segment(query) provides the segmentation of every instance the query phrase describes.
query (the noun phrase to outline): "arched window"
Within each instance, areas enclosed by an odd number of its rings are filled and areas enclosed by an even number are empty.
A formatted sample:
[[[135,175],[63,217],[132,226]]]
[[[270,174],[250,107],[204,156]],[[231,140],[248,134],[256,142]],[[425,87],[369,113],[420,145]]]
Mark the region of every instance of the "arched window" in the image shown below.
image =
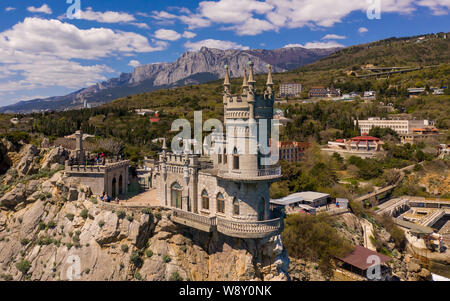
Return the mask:
[[[263,221],[265,218],[265,200],[262,196],[258,204],[258,219],[259,221]]]
[[[227,157],[226,148],[224,148],[224,154],[223,163],[226,164],[227,164]]]
[[[220,192],[217,196],[217,212],[221,213],[225,213],[225,200],[222,194]]]
[[[171,187],[171,206],[177,208],[182,209],[182,188],[176,181]]]
[[[235,215],[239,215],[240,213],[240,209],[239,200],[236,198],[234,198],[233,201],[233,214]]]
[[[208,210],[209,210],[209,198],[208,194],[206,190],[203,190],[201,195],[202,201],[202,208]]]
[[[239,156],[237,148],[235,147],[233,151],[233,169],[239,169]]]

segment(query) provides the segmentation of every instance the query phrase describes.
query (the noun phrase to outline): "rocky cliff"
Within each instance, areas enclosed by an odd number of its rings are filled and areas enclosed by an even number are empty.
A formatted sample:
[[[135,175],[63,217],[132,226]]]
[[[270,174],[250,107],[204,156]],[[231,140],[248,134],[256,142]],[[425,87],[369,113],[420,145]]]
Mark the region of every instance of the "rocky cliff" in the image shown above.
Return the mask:
[[[249,60],[253,60],[256,73],[267,73],[266,64],[272,64],[275,72],[284,72],[316,61],[329,55],[339,49],[307,49],[299,47],[286,48],[271,50],[222,50],[203,47],[199,52],[194,51],[186,52],[173,63],[158,63],[139,66],[131,73],[123,73],[119,77],[79,90],[68,95],[20,102],[16,104],[0,108],[0,112],[18,112],[25,113],[43,110],[61,110],[69,108],[73,109],[82,107],[85,101],[92,105],[96,105],[108,102],[120,97],[160,89],[192,84],[197,84],[219,79],[223,77],[225,64],[229,66],[231,76],[236,77],[242,76],[244,67],[248,68],[247,64]]]
[[[68,152],[60,148],[41,150],[26,144],[18,154],[21,158],[1,179],[3,184],[0,202],[0,275],[3,280],[66,280],[72,277],[83,280],[288,280],[288,258],[279,236],[263,240],[230,238],[217,233],[210,234],[175,224],[171,220],[171,211],[163,208],[143,208],[103,203],[92,197],[89,188],[65,176],[58,162],[66,158]]]

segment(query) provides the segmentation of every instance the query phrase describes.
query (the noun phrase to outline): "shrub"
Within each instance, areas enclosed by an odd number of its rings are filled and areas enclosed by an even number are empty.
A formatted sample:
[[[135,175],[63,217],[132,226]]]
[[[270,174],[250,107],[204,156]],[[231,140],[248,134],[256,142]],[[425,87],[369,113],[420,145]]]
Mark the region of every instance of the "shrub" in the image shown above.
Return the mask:
[[[121,246],[121,250],[126,253],[126,251],[127,253],[129,249],[128,245],[124,244],[122,245]]]
[[[144,214],[151,215],[152,215],[152,212],[150,208],[144,208],[144,210],[143,208],[141,212]]]
[[[334,226],[334,218],[326,215],[321,215],[313,216],[304,214],[288,215],[285,221],[285,229],[283,233],[283,243],[287,250],[290,256],[318,262],[319,268],[324,275],[331,277],[333,272],[332,260],[336,257],[341,257],[347,255],[352,249],[351,243],[339,234],[338,230]]]
[[[65,217],[70,221],[73,221],[74,217],[74,214],[70,213],[68,213],[68,215],[67,213]]]
[[[56,222],[52,220],[47,224],[49,225],[47,225],[49,229],[54,229],[56,226]]]
[[[155,215],[155,217],[159,220],[160,220],[162,216],[160,212],[157,212]]]
[[[146,249],[146,256],[150,258],[151,257],[153,256],[153,251],[148,249],[147,251]]]
[[[134,219],[131,215],[129,215],[126,217],[128,221],[132,222]]]
[[[140,268],[142,266],[143,262],[142,258],[141,258],[137,252],[133,252],[130,257],[130,262],[132,262],[136,267]]]
[[[163,255],[163,260],[165,263],[169,263],[171,260],[170,256],[166,254]]]
[[[27,245],[30,241],[30,240],[26,238],[22,238],[24,239],[21,239],[21,243],[23,246]]]
[[[183,281],[183,278],[179,275],[178,271],[176,271],[172,273],[169,278],[169,281]]]
[[[88,215],[88,210],[85,208],[81,211],[80,216],[81,217],[85,220],[87,219]]]
[[[126,214],[124,211],[121,211],[117,212],[117,215],[119,219],[121,219],[125,218]]]
[[[52,239],[48,237],[41,237],[35,242],[39,245],[51,245],[49,244],[53,243],[53,239]]]
[[[187,250],[187,247],[184,245],[183,245],[179,248],[184,252],[188,251]]]
[[[136,271],[134,275],[134,276],[137,280],[142,281],[143,280],[142,275],[138,272]]]
[[[98,223],[99,227],[102,228],[105,224],[106,223],[102,220],[101,219]]]
[[[16,264],[16,268],[23,274],[27,274],[28,271],[31,267],[31,263],[29,261],[25,260],[22,260],[17,263]]]
[[[46,228],[46,224],[42,221],[40,221],[39,226],[39,230],[44,230]]]

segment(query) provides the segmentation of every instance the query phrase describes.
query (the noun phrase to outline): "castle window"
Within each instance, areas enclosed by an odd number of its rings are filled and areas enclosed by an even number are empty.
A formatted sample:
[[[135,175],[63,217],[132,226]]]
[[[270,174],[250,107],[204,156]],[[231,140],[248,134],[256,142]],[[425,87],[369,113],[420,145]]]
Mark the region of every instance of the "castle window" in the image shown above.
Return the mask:
[[[217,196],[217,212],[221,213],[225,213],[225,200],[222,194],[220,192]]]
[[[223,163],[226,164],[227,164],[228,159],[227,161],[226,147],[224,150],[224,154]]]
[[[233,213],[234,215],[238,215],[240,214],[240,210],[239,201],[237,198],[234,198],[233,201]]]
[[[208,194],[206,190],[203,190],[201,197],[202,195],[202,208],[208,210],[209,210],[209,198]]]
[[[222,162],[222,154],[219,153],[218,156],[218,163],[221,164]]]
[[[233,169],[239,169],[239,157],[238,153],[237,148],[234,148],[233,155]]]
[[[171,187],[171,206],[177,208],[182,209],[182,188],[176,181]]]

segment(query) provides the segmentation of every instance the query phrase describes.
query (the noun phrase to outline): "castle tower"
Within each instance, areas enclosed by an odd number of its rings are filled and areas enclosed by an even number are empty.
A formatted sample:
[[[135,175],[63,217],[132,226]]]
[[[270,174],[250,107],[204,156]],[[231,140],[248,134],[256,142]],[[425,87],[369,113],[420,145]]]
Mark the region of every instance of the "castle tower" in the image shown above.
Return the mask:
[[[76,157],[79,163],[83,163],[85,158],[85,155],[83,147],[83,132],[80,130],[79,130],[75,132],[76,146],[76,150],[75,148],[76,153]]]
[[[226,131],[225,138],[219,149],[223,151],[213,155],[214,166],[218,171],[218,177],[226,182],[238,184],[245,193],[246,197],[240,200],[249,208],[246,219],[263,220],[267,218],[266,214],[269,210],[269,191],[270,183],[279,179],[281,175],[281,171],[278,166],[265,165],[264,156],[269,156],[268,150],[271,133],[271,123],[273,116],[273,84],[270,67],[267,82],[267,89],[263,95],[258,94],[255,87],[256,83],[254,76],[253,63],[249,62],[250,69],[248,77],[246,70],[244,74],[242,95],[232,95],[228,92],[230,88],[226,80],[224,84],[224,122]],[[265,147],[266,153],[260,150]]]

